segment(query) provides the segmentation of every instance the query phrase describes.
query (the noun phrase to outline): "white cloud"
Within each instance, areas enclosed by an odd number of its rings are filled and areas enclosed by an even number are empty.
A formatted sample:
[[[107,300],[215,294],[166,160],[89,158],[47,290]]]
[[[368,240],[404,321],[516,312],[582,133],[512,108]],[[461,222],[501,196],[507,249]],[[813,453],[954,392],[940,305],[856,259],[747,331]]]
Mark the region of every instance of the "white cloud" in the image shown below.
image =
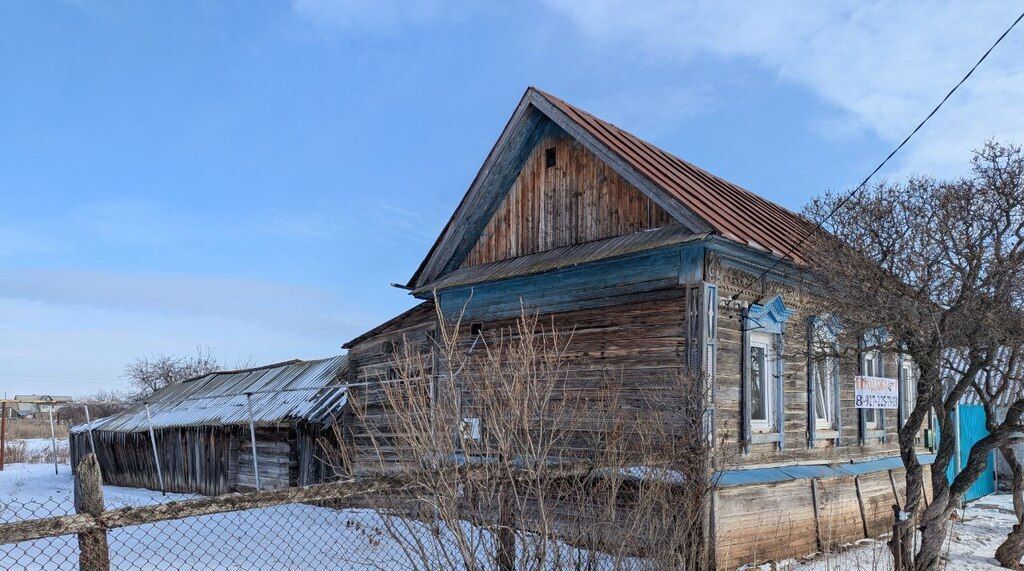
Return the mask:
[[[608,52],[672,65],[699,54],[750,60],[778,75],[781,80],[804,86],[836,108],[839,117],[823,120],[820,130],[834,125],[846,132],[856,125],[892,143],[901,139],[929,111],[1019,13],[1019,6],[996,2],[950,3],[936,2],[922,3],[806,2],[784,3],[744,2],[739,3],[607,0],[583,3],[572,0],[545,0],[550,8],[566,17],[588,41]],[[1017,56],[1024,50],[1024,27],[1014,31],[908,149],[901,159],[901,169],[947,174],[965,170],[969,150],[991,137],[1024,141],[1024,116],[1018,103],[1024,100],[1024,61]]]
[[[190,354],[199,346],[208,346],[230,366],[243,359],[266,363],[295,358],[313,358],[342,353],[340,345],[377,323],[379,318],[325,290],[282,283],[228,278],[70,270],[24,270],[0,273],[0,392],[16,393],[35,392],[85,394],[104,389],[124,387],[124,380],[119,378],[124,363],[137,356],[156,354]]]
[[[323,290],[274,282],[215,277],[70,270],[21,270],[0,274],[0,298],[30,301],[68,308],[69,314],[80,308],[228,320],[263,330],[285,332],[289,334],[330,336],[340,343],[344,331],[356,329],[355,324],[365,323],[362,314]]]
[[[643,133],[645,137],[655,137],[680,125],[684,120],[698,114],[708,112],[715,107],[714,91],[709,86],[699,85],[684,86],[653,86],[635,90],[617,91],[593,100],[582,102],[585,108],[593,112],[598,116],[632,132]]]

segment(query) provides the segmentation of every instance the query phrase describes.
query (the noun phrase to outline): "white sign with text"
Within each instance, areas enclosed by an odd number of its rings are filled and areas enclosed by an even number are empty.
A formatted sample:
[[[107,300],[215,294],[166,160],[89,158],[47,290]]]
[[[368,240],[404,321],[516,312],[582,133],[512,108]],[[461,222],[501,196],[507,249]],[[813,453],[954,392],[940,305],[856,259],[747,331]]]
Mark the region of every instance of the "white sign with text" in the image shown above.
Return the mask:
[[[863,376],[855,376],[855,407],[866,409],[898,409],[898,379],[890,378]]]

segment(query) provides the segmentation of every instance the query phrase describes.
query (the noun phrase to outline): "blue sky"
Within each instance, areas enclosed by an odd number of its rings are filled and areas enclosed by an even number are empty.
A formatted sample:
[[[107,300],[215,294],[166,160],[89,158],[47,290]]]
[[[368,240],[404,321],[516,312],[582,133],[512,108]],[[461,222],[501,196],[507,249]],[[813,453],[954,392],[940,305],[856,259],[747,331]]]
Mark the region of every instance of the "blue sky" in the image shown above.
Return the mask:
[[[1015,4],[875,3],[744,4],[546,0],[518,3],[494,2],[299,0],[293,2],[34,0],[0,5],[0,392],[86,393],[123,386],[122,365],[136,355],[188,353],[209,346],[229,364],[248,359],[261,362],[336,354],[343,342],[413,304],[405,293],[387,285],[408,279],[461,196],[525,88],[535,84],[734,182],[797,210],[811,194],[856,183],[918,121],[1017,14]],[[964,171],[970,151],[988,137],[1024,141],[1023,30],[1017,30],[885,174],[894,178],[922,172],[951,177]]]

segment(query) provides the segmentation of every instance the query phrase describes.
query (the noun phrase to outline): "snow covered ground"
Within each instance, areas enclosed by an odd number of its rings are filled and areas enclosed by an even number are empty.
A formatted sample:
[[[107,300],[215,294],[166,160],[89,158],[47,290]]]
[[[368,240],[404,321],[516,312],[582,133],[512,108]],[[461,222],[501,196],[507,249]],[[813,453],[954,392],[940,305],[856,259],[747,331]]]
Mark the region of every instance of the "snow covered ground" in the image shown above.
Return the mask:
[[[998,494],[983,498],[967,505],[966,509],[957,515],[962,517],[953,524],[946,551],[946,569],[974,571],[1003,569],[994,560],[995,550],[1003,540],[1015,521],[1012,508],[1012,497],[1007,494]],[[883,571],[893,569],[885,540],[862,540],[856,545],[835,554],[821,555],[806,562],[788,561],[778,563],[775,567],[762,565],[761,569],[776,569],[782,571]]]
[[[358,509],[338,510],[302,504],[291,505],[170,521],[110,531],[108,535],[113,569],[228,571],[242,569],[304,570],[311,569],[350,569],[354,570],[432,568],[457,569],[463,566],[444,557],[457,554],[454,536],[471,537],[483,559],[494,552],[489,532],[464,527],[462,535],[430,528],[421,524]],[[52,464],[11,464],[0,475],[0,523],[73,513],[72,478],[69,465],[60,465],[56,475]],[[948,569],[1000,570],[992,555],[1013,523],[1012,501],[1009,495],[993,495],[970,504],[954,524],[948,544]],[[76,537],[65,537],[0,546],[0,569],[25,570],[78,569]],[[822,555],[808,561],[786,561],[760,567],[790,571],[891,570],[885,541],[864,540],[835,554]],[[108,508],[145,505],[193,498],[188,494],[167,494],[141,489],[104,486],[105,502]],[[444,549],[435,549],[431,565],[410,558],[394,538],[396,534],[420,539],[424,545],[445,545]],[[548,542],[550,552],[557,552],[565,568],[574,569],[590,555],[567,546]],[[618,567],[608,560],[597,568]],[[635,562],[618,562],[631,567]]]
[[[303,504],[290,505],[183,519],[108,531],[112,569],[228,571],[248,569],[282,571],[321,569],[343,569],[356,571],[422,569],[462,569],[456,538],[468,539],[483,568],[494,567],[488,559],[495,552],[490,532],[464,525],[457,534],[448,529],[433,529],[421,523],[359,509],[338,510]],[[0,473],[0,522],[73,513],[72,482],[69,466],[63,465],[55,475],[53,465],[14,464]],[[78,570],[77,541],[73,535],[0,547],[0,570]],[[596,556],[596,569],[614,567],[606,556],[597,556],[554,542],[547,542],[548,563],[546,569],[582,569]],[[139,489],[104,486],[105,502],[109,508],[189,499],[189,494],[167,494]],[[395,537],[412,537],[430,552],[426,558],[412,556]],[[640,567],[631,561],[618,562],[628,567]],[[522,558],[526,548],[520,546]]]

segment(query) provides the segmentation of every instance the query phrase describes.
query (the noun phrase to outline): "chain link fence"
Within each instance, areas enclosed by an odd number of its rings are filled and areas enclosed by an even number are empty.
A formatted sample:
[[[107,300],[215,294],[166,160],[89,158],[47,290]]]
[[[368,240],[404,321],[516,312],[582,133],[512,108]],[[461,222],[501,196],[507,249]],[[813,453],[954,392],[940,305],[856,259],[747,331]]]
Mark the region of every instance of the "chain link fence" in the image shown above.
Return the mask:
[[[430,517],[414,517],[397,509],[369,508],[375,497],[415,496],[398,484],[353,482],[204,498],[181,495],[156,496],[140,491],[137,498],[108,505],[100,512],[88,513],[81,470],[76,479],[80,490],[78,499],[70,491],[45,499],[4,498],[0,504],[0,570],[196,570],[211,571],[244,570],[333,570],[538,569],[608,570],[649,568],[638,560],[615,560],[603,554],[577,549],[553,540],[522,534],[517,539],[517,556],[511,567],[499,562],[495,529],[461,522],[457,533]]]

